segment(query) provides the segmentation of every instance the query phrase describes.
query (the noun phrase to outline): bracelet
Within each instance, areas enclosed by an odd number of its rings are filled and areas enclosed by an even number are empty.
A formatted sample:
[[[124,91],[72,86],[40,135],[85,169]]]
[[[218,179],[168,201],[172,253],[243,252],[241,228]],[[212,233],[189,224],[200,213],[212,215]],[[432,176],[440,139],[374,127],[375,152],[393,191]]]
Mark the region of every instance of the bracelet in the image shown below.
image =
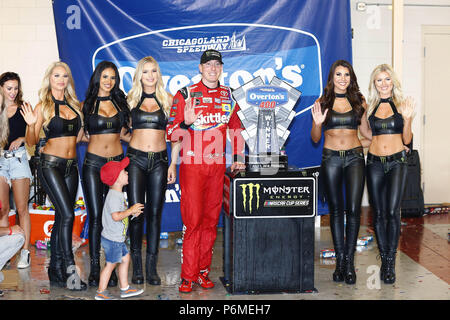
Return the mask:
[[[12,235],[12,229],[9,225],[9,235]]]

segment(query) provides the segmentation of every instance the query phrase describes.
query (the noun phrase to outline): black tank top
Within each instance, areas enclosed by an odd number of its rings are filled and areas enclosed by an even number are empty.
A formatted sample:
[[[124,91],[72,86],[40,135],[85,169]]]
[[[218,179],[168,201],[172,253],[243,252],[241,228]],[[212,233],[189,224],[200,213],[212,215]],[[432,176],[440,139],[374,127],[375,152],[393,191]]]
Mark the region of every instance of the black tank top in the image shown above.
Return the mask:
[[[154,94],[149,94],[143,93],[140,101],[135,108],[131,109],[132,129],[150,129],[165,130],[167,123],[167,118],[162,109],[161,103],[159,102]],[[141,104],[145,98],[154,98],[159,106],[159,109],[153,112],[147,112],[140,109]]]
[[[18,107],[15,114],[10,118],[8,119],[9,125],[9,131],[8,142],[6,146],[5,144],[4,150],[8,150],[10,146],[11,142],[15,140],[20,137],[25,137],[26,129],[27,124],[20,113],[20,107]]]
[[[87,115],[85,119],[85,124],[87,132],[91,135],[104,134],[116,133],[120,133],[121,129],[126,125],[126,117],[125,112],[121,111],[114,101],[110,96],[106,97],[97,97],[97,98],[93,112]],[[110,99],[112,103],[117,112],[114,116],[109,117],[105,117],[98,114],[99,110],[100,101],[106,101]]]
[[[356,115],[352,106],[352,110],[343,113],[337,112],[331,108],[329,111],[330,114],[326,123],[324,126],[324,131],[332,129],[358,129],[358,123]],[[336,93],[336,97],[345,97],[345,93],[341,95]]]
[[[77,136],[79,131],[81,128],[81,119],[79,115],[74,108],[69,105],[66,100],[62,101],[60,100],[56,100],[52,95],[52,98],[55,104],[55,115],[50,121],[46,128],[44,126],[44,132],[47,139],[57,138],[60,137]],[[70,120],[59,117],[59,111],[60,105],[67,105],[76,115],[76,117]]]
[[[390,134],[403,134],[403,129],[404,123],[402,115],[398,112],[391,98],[387,99],[381,99],[379,103],[369,117],[369,123],[372,131],[372,135],[377,136],[375,135]],[[382,119],[375,116],[376,113],[381,103],[385,103],[387,102],[389,103],[393,111],[393,115],[389,117]]]

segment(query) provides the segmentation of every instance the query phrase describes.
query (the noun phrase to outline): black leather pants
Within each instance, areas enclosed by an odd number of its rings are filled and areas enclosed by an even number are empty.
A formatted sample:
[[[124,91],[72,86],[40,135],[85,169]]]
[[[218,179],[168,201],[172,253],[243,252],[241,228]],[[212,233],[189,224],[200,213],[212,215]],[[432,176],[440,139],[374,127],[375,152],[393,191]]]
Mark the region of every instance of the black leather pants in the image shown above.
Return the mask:
[[[400,214],[400,208],[403,192],[405,186],[407,170],[407,161],[406,152],[404,151],[388,156],[382,157],[368,153],[367,161],[367,182],[369,197],[373,211],[373,217],[374,229],[380,253],[396,252],[399,240],[401,223]]]
[[[103,184],[100,178],[100,170],[103,165],[110,161],[120,161],[124,158],[123,154],[112,157],[103,157],[90,153],[86,153],[83,165],[82,176],[82,184],[88,216],[89,214],[89,228],[88,233],[90,257],[93,259],[100,259],[100,255],[102,223],[102,213],[104,201],[109,190],[109,186]]]
[[[145,204],[145,212],[129,222],[130,248],[131,253],[140,253],[142,246],[143,226],[145,217],[146,223],[147,254],[156,255],[158,252],[160,236],[162,210],[165,199],[165,195],[167,184],[168,157],[166,150],[159,152],[144,152],[128,147],[127,150],[127,155],[130,159],[130,163],[127,168],[129,180],[127,191],[129,206],[139,203]]]
[[[50,265],[53,267],[55,263],[64,262],[66,266],[75,264],[72,248],[72,234],[74,218],[74,206],[79,180],[77,162],[76,158],[70,159],[66,159],[42,153],[40,156],[40,162],[38,168],[39,178],[46,192],[55,208],[55,221],[53,225],[50,242],[51,246],[51,254]]]
[[[360,220],[361,204],[364,187],[364,170],[365,164],[363,151],[362,147],[341,151],[336,151],[324,148],[322,156],[321,172],[320,174],[324,187],[330,214],[330,226],[335,250],[336,254],[341,254],[350,255],[354,253],[360,226]],[[344,214],[346,214],[346,227],[344,232]]]

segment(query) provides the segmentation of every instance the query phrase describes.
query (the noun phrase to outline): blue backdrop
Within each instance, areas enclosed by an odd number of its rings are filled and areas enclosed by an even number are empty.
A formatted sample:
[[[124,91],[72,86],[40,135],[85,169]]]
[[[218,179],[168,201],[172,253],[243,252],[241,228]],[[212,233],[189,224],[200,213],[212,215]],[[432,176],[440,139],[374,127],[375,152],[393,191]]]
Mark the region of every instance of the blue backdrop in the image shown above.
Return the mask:
[[[118,66],[124,91],[128,92],[137,61],[146,56],[153,56],[160,64],[166,89],[174,95],[178,89],[200,80],[198,69],[201,52],[211,47],[222,52],[224,59],[224,73],[221,82],[233,88],[237,88],[256,76],[260,76],[268,83],[275,75],[303,93],[295,108],[297,113],[289,129],[291,133],[286,145],[289,164],[301,167],[320,166],[323,141],[316,145],[311,141],[310,132],[312,119],[309,108],[321,94],[331,65],[337,59],[351,60],[351,42],[350,1],[336,0],[271,1],[211,0],[189,0],[179,1],[157,0],[148,1],[70,0],[53,1],[54,14],[60,59],[70,65],[74,77],[78,98],[83,101],[91,74],[97,63],[103,60],[112,61]],[[167,192],[162,224],[162,231],[181,231],[182,225],[179,209],[180,188],[178,183],[170,186]],[[84,158],[85,145],[79,145],[79,162]],[[319,200],[318,214],[326,213],[326,206]]]

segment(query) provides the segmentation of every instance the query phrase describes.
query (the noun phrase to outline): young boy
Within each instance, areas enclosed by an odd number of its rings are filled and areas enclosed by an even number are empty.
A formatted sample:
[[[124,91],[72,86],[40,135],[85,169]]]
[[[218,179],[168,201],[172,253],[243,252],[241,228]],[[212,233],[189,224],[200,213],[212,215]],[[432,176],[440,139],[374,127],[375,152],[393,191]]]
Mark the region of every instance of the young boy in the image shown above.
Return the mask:
[[[129,215],[138,216],[143,212],[144,204],[137,203],[128,209],[125,206],[125,198],[123,192],[123,186],[128,185],[128,174],[125,170],[129,163],[129,158],[125,157],[122,161],[110,161],[103,166],[100,171],[100,175],[102,182],[110,186],[109,192],[106,197],[102,213],[102,221],[103,229],[101,235],[101,243],[104,249],[106,264],[100,275],[99,287],[95,299],[98,300],[111,300],[116,299],[106,290],[111,274],[117,263],[120,263],[118,275],[121,293],[120,298],[126,298],[142,294],[144,290],[131,287],[128,282],[128,269],[130,258],[125,242]]]

